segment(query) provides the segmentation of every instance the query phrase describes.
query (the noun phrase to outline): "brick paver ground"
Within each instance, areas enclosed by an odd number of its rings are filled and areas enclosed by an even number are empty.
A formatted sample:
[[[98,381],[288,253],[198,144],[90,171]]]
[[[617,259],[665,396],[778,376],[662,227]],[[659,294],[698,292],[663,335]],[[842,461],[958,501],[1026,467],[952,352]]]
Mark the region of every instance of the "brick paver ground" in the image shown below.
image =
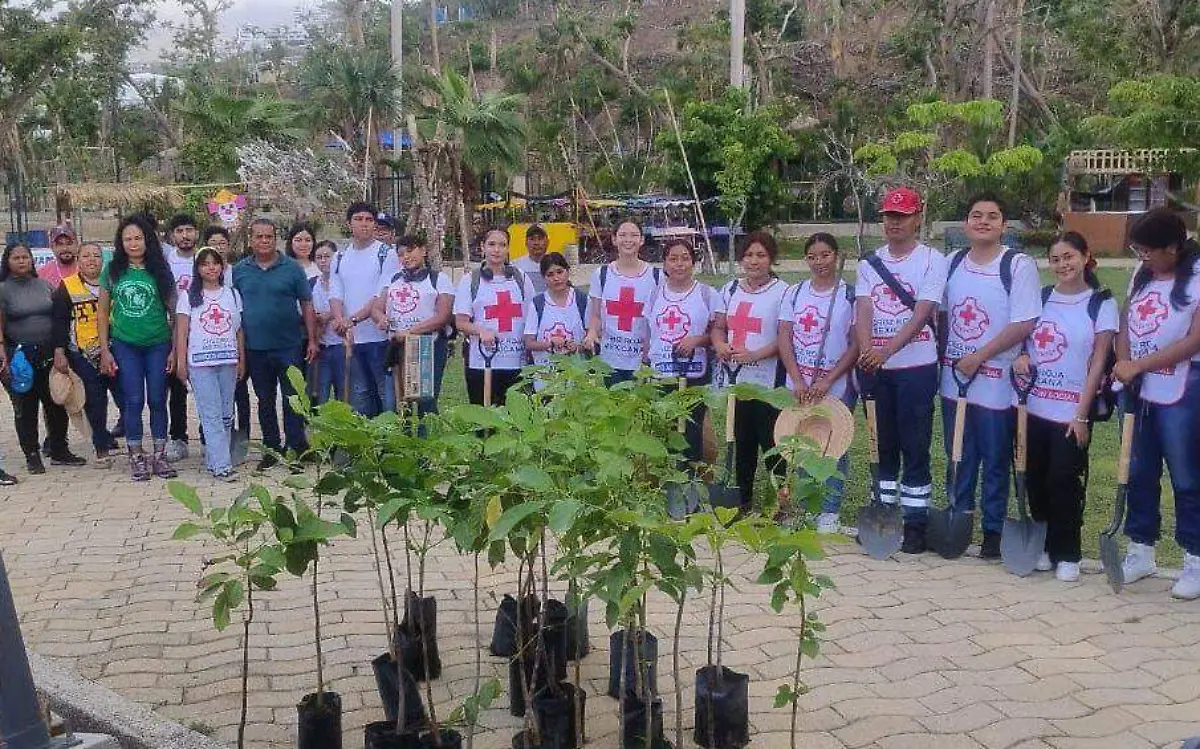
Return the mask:
[[[818,567],[838,585],[815,605],[829,629],[819,658],[806,666],[800,746],[810,749],[865,747],[892,749],[1085,747],[1126,748],[1176,746],[1181,738],[1200,733],[1200,604],[1170,600],[1167,580],[1148,580],[1115,597],[1095,570],[1076,585],[1062,585],[1044,574],[1023,581],[973,557],[947,563],[933,555],[878,563],[841,544]],[[194,597],[202,550],[169,538],[184,512],[166,497],[161,481],[133,485],[123,470],[51,469],[44,477],[30,477],[10,456],[9,465],[23,482],[0,493],[0,537],[28,644],[43,655],[65,659],[84,676],[181,722],[210,727],[221,741],[233,742],[239,685],[238,626],[218,635]],[[361,539],[335,543],[322,574],[328,680],[343,697],[347,747],[361,747],[361,724],[383,718],[368,664],[385,642],[369,542]],[[278,591],[260,598],[253,638],[249,737],[256,748],[294,745],[295,703],[315,682],[307,587],[290,579]],[[754,747],[787,747],[787,713],[770,707],[771,697],[792,668],[794,640],[789,618],[770,613],[765,589],[749,582],[751,560],[734,560],[740,590],[730,594],[725,663],[749,673]],[[439,549],[430,564],[428,589],[438,596],[441,655],[446,670],[433,689],[442,711],[472,683],[475,648],[470,561]],[[606,635],[599,610],[591,613],[592,654],[584,660],[590,746],[616,747],[616,702],[602,695],[607,675]],[[667,732],[675,730],[670,638],[674,609],[661,598],[652,604],[651,625],[662,638],[660,689],[667,697]],[[681,658],[685,675],[704,663],[706,611],[699,600],[687,612]],[[505,702],[485,715],[481,749],[507,747],[520,722],[508,715]],[[513,575],[502,569],[483,576],[486,639],[496,598],[512,589]],[[195,456],[183,463],[183,478],[197,482],[206,501],[237,490],[200,477]],[[9,456],[17,455],[6,407],[0,415]],[[504,676],[503,662],[485,656],[485,673]],[[692,701],[691,677],[687,675],[684,703]]]

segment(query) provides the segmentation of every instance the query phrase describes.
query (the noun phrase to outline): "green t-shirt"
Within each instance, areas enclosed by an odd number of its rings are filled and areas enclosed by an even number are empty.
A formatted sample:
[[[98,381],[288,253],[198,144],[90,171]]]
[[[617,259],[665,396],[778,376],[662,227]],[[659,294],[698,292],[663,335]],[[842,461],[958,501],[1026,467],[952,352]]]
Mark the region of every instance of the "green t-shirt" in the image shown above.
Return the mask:
[[[165,308],[153,276],[143,268],[129,267],[114,285],[107,271],[101,274],[101,286],[109,291],[111,299],[110,312],[110,338],[138,346],[151,346],[168,342],[171,338],[171,332]]]

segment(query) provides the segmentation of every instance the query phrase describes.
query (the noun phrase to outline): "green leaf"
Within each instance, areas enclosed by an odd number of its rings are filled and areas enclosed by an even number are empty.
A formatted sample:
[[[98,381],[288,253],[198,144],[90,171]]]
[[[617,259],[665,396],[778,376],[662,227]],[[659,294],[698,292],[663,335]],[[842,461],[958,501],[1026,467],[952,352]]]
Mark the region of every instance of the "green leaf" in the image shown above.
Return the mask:
[[[548,525],[555,534],[562,534],[569,530],[574,522],[576,517],[584,506],[577,501],[568,499],[553,503],[548,516]]]
[[[794,695],[791,686],[786,685],[780,685],[775,695],[773,702],[773,707],[777,709],[791,704],[796,699],[796,695]]]
[[[489,536],[489,540],[501,540],[507,538],[522,521],[543,509],[545,503],[538,501],[528,501],[507,509],[492,527]]]
[[[184,522],[176,528],[172,536],[173,540],[186,540],[195,536],[205,530],[200,526],[191,522]]]
[[[174,499],[181,504],[193,514],[199,516],[204,516],[204,511],[200,499],[197,492],[194,487],[181,481],[173,480],[167,482],[168,491],[172,497]]]
[[[553,492],[555,488],[553,481],[549,474],[538,466],[526,464],[512,471],[510,475],[514,483],[537,492],[546,493]]]

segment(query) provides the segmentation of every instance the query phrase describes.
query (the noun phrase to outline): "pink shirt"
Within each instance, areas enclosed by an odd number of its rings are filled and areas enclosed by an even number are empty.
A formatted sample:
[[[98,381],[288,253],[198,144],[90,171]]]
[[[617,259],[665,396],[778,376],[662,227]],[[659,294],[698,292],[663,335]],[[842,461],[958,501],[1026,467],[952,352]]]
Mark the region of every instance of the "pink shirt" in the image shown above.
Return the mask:
[[[65,272],[56,257],[42,265],[37,274],[40,278],[48,283],[52,289],[56,289],[61,283],[64,277],[72,275],[78,272],[78,264],[68,267]]]

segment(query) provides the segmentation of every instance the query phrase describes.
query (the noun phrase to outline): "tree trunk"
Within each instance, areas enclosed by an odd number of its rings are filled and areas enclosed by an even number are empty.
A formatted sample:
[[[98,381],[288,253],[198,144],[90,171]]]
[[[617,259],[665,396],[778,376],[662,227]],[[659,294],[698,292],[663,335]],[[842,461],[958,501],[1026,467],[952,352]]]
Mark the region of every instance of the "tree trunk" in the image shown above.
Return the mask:
[[[490,47],[489,70],[494,73],[498,67],[498,31],[496,25],[492,25],[490,32]]]
[[[441,76],[441,64],[436,0],[428,0],[428,4],[431,38],[431,45],[432,65],[436,75]]]
[[[1025,4],[1025,0],[1017,0],[1016,19],[1016,26],[1014,38],[1013,65],[1014,70],[1010,104],[1009,122],[1007,144],[1010,149],[1015,145],[1020,102],[1021,80],[1023,73],[1023,16]]]
[[[464,261],[464,269],[467,260],[470,256],[470,249],[472,240],[470,218],[467,210],[462,183],[463,171],[460,152],[457,146],[451,146],[450,155],[450,162],[452,174],[453,193],[452,193],[459,220],[460,239]]]
[[[985,99],[993,99],[993,92],[995,45],[995,38],[991,32],[995,24],[995,6],[996,0],[987,0],[985,16],[985,29],[982,71],[981,97]]]

